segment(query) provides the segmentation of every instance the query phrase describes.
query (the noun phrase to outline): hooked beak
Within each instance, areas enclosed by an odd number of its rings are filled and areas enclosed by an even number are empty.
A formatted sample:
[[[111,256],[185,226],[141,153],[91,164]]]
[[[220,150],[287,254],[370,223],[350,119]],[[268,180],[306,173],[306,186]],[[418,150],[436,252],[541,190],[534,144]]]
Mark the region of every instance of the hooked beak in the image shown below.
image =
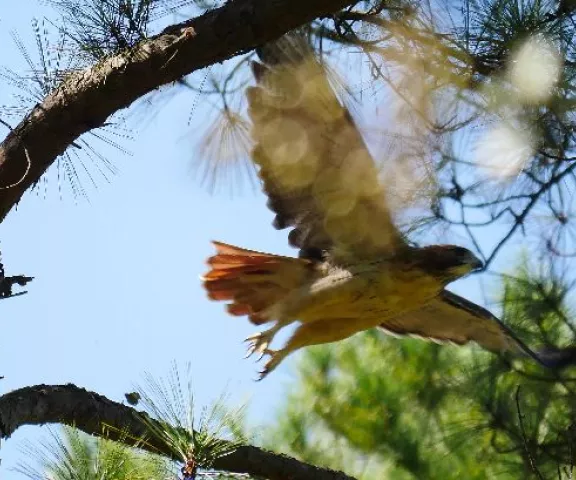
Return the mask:
[[[484,269],[484,263],[480,260],[476,258],[475,257],[474,261],[471,266],[471,270],[472,272],[476,272],[480,271]]]

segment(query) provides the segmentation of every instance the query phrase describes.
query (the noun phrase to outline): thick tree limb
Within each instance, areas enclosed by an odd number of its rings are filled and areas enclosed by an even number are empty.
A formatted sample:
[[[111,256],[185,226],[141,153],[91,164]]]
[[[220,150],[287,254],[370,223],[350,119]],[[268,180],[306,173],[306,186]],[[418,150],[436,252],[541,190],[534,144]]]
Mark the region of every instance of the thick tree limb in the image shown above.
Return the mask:
[[[330,14],[354,2],[349,0],[234,0],[201,16],[167,28],[160,35],[142,42],[131,50],[103,60],[90,68],[72,74],[53,92],[34,108],[18,126],[12,130],[0,146],[0,222],[29,187],[34,184],[54,161],[79,136],[102,125],[113,113],[128,106],[137,99],[160,86],[174,81],[191,72],[251,50],[257,46],[277,38],[288,31],[316,18]]]
[[[128,406],[114,402],[99,394],[69,384],[67,385],[40,385],[22,388],[0,396],[0,438],[7,438],[18,428],[25,425],[40,425],[48,423],[59,423],[73,426],[89,434],[104,437],[125,443],[131,442],[141,448],[170,457],[172,452],[162,442],[147,435],[147,428],[138,416],[143,414]],[[238,473],[244,473],[273,480],[355,480],[346,474],[303,463],[293,458],[277,454],[252,446],[241,446],[232,453],[217,460],[214,469]],[[141,438],[146,438],[146,442],[142,443]]]

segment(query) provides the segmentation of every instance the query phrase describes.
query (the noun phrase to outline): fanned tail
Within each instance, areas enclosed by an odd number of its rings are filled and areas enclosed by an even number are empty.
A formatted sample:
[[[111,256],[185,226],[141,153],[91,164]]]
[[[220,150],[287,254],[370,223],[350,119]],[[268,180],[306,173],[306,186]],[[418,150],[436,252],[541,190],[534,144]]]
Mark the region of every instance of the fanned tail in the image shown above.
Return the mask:
[[[237,316],[248,315],[251,322],[257,325],[263,324],[274,319],[275,307],[279,307],[286,296],[293,290],[303,284],[310,271],[311,262],[304,259],[287,257],[269,254],[241,248],[219,242],[212,242],[218,252],[206,261],[212,269],[202,277],[203,283],[210,299],[215,300],[232,300],[227,306],[228,313]]]

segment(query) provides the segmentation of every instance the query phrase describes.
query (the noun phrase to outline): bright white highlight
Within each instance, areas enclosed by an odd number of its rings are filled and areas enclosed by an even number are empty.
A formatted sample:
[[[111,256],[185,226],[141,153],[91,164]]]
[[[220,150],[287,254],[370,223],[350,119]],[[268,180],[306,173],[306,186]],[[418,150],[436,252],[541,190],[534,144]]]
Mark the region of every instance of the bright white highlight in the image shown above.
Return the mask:
[[[551,42],[541,35],[536,35],[529,38],[514,54],[509,65],[509,78],[519,94],[521,101],[529,103],[542,103],[550,97],[552,90],[557,83],[561,74],[562,62],[558,51]]]
[[[516,176],[534,153],[534,139],[529,129],[516,128],[506,122],[502,121],[484,133],[479,140],[476,146],[475,157],[475,163],[490,177],[506,180]]]

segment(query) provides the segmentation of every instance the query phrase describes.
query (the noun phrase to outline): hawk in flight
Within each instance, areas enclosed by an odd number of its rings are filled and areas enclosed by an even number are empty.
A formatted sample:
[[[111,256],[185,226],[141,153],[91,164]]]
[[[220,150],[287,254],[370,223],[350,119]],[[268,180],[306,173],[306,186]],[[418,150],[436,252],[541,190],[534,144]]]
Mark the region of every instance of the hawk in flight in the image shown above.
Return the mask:
[[[252,67],[257,85],[247,89],[254,145],[251,157],[257,166],[269,206],[275,213],[274,226],[278,229],[290,228],[289,243],[300,250],[299,259],[264,253],[215,242],[216,254],[207,260],[211,270],[201,278],[210,299],[228,301],[227,310],[233,316],[247,316],[254,325],[274,323],[271,327],[246,339],[249,344],[247,357],[254,353],[269,356],[260,375],[260,380],[275,369],[286,356],[303,347],[342,340],[364,330],[377,327],[390,334],[415,336],[462,345],[472,341],[493,352],[509,352],[530,356],[545,366],[555,367],[574,362],[574,348],[534,353],[487,310],[445,289],[447,284],[483,267],[482,263],[470,250],[454,245],[437,245],[420,248],[410,245],[396,227],[387,201],[385,188],[379,181],[377,167],[349,113],[339,100],[330,84],[325,70],[302,37],[287,36],[258,50],[261,62],[253,62]],[[278,330],[296,321],[301,323],[282,349],[272,350],[269,346]]]

